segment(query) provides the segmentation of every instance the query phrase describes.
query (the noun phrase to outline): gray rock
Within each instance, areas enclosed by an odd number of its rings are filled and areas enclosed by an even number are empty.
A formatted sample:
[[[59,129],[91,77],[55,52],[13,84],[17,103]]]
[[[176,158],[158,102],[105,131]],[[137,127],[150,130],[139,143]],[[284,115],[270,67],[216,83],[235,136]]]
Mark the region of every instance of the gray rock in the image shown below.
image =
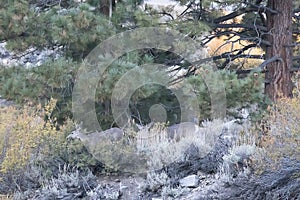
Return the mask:
[[[1,99],[1,96],[0,99],[0,107],[5,107],[9,106],[14,105],[14,102],[13,101],[9,101],[5,99]]]
[[[13,66],[19,66],[17,65],[23,66],[28,68],[33,67],[39,66],[46,62],[48,58],[49,59],[58,59],[62,54],[61,47],[54,47],[54,49],[41,49],[41,50],[33,48],[30,48],[21,53],[20,52],[16,52],[10,51],[6,49],[6,42],[0,42],[0,65],[2,65],[6,67]]]
[[[182,187],[197,187],[199,182],[199,177],[196,175],[191,175],[189,176],[188,176],[180,180],[179,182]]]

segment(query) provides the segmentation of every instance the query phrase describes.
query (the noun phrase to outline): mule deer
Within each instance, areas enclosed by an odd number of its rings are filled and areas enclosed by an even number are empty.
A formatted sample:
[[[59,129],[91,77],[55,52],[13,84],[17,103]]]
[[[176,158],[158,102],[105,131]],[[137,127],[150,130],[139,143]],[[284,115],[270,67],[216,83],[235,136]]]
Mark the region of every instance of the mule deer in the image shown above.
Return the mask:
[[[191,136],[195,136],[193,135],[199,134],[199,133],[202,128],[201,128],[196,124],[192,122],[181,122],[183,123],[173,125],[169,127],[166,129],[168,138],[169,140],[178,142],[181,138]]]
[[[100,132],[94,132],[89,134],[85,134],[78,128],[70,134],[66,139],[79,139],[85,146],[90,154],[95,158],[101,162],[114,170],[119,170],[124,172],[137,173],[143,173],[146,169],[147,160],[143,156],[139,156],[135,151],[135,148],[129,148],[131,147],[127,142],[126,136],[124,136],[124,132],[119,128],[113,128]],[[126,139],[124,143],[124,139]]]
[[[198,133],[201,128],[197,125],[195,123],[189,122],[182,122],[184,123],[176,124],[166,128],[165,126],[159,124],[155,124],[151,123],[145,126],[138,126],[140,130],[137,134],[137,149],[144,149],[149,147],[150,146],[154,146],[160,143],[165,142],[179,142],[181,138],[190,136],[194,136]]]
[[[161,130],[157,129],[153,135],[152,129],[151,129],[153,125],[151,122],[149,125],[139,127],[140,130],[137,135],[139,141],[145,144],[147,140],[154,142],[154,141],[159,142],[162,140],[165,140],[175,142],[179,142],[182,138],[195,137],[200,137],[204,139],[212,139],[212,137],[215,137],[221,134],[225,130],[231,129],[229,128],[238,120],[231,120],[233,121],[225,122],[220,122],[220,124],[214,126],[213,124],[208,126],[202,127],[201,127],[196,124],[192,122],[183,122],[179,124],[175,124],[165,128],[165,130],[161,129]]]
[[[83,142],[86,147],[91,150],[92,149],[93,149],[102,142],[108,142],[106,141],[115,142],[119,141],[123,138],[124,132],[119,128],[111,128],[107,130],[99,132],[95,132],[87,134],[83,133],[82,134],[81,128],[77,127],[71,134],[67,136],[67,139],[78,139]]]

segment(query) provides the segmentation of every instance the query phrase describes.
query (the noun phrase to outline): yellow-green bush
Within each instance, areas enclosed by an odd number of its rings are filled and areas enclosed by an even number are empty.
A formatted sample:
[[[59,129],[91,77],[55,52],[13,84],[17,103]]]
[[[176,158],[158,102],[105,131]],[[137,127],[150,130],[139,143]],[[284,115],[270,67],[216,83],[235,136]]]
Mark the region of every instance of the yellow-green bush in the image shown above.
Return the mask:
[[[40,150],[43,144],[43,151],[47,153],[47,148],[44,144],[49,144],[53,141],[61,141],[60,138],[63,134],[66,127],[61,127],[58,131],[55,122],[51,118],[51,113],[56,104],[56,100],[51,99],[43,110],[40,105],[38,108],[34,109],[29,106],[26,106],[21,109],[14,107],[6,107],[0,108],[0,134],[1,140],[0,147],[2,151],[1,154],[1,163],[0,172],[5,173],[11,171],[15,171],[24,167],[28,164],[34,154]]]
[[[267,121],[268,130],[261,138],[259,142],[262,147],[265,151],[264,159],[260,161],[264,165],[268,165],[268,167],[276,168],[280,163],[283,158],[295,159],[300,160],[300,100],[300,96],[292,98],[283,98],[277,101],[278,102],[269,108],[269,114],[265,118],[266,123]]]

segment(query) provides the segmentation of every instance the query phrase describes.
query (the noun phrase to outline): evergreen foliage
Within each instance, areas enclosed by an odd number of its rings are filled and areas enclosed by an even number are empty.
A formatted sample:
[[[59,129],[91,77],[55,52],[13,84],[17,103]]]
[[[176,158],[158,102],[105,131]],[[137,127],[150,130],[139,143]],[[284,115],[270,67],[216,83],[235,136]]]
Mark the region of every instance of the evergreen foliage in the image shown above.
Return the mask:
[[[71,115],[71,108],[72,90],[76,74],[78,68],[78,64],[71,60],[60,59],[55,61],[49,61],[38,67],[31,68],[27,69],[21,66],[5,68],[0,69],[2,75],[1,78],[1,83],[0,88],[1,94],[8,99],[12,99],[17,103],[21,103],[21,104],[30,102],[36,105],[40,103],[43,105],[51,99],[49,98],[54,98],[58,100],[54,113],[60,123],[72,116]]]
[[[205,76],[211,80],[213,80],[213,83],[210,83],[212,87],[220,87],[220,84],[224,84],[226,95],[226,101],[227,115],[237,117],[242,117],[238,115],[238,111],[243,108],[248,108],[252,105],[256,105],[260,108],[264,108],[268,103],[265,98],[263,94],[263,75],[258,73],[251,73],[248,77],[243,79],[239,79],[236,73],[225,70],[218,71],[219,76],[215,73],[209,73],[204,70],[198,75],[189,77],[188,80],[193,86],[194,90],[197,95],[200,108],[200,112],[201,116],[199,116],[200,120],[204,120],[211,117],[211,105],[210,92],[202,76]],[[256,110],[249,114],[256,115],[260,110]],[[221,80],[217,79],[221,76]],[[236,108],[236,111],[231,109]]]

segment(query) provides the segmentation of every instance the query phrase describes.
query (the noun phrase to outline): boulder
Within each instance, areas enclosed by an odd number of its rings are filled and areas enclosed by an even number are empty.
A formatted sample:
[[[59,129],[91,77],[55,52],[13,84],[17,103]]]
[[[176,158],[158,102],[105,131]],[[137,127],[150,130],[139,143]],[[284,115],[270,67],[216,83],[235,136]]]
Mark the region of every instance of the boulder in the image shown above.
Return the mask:
[[[182,187],[197,187],[199,182],[199,177],[196,175],[192,175],[188,176],[184,178],[182,178],[179,182]]]

